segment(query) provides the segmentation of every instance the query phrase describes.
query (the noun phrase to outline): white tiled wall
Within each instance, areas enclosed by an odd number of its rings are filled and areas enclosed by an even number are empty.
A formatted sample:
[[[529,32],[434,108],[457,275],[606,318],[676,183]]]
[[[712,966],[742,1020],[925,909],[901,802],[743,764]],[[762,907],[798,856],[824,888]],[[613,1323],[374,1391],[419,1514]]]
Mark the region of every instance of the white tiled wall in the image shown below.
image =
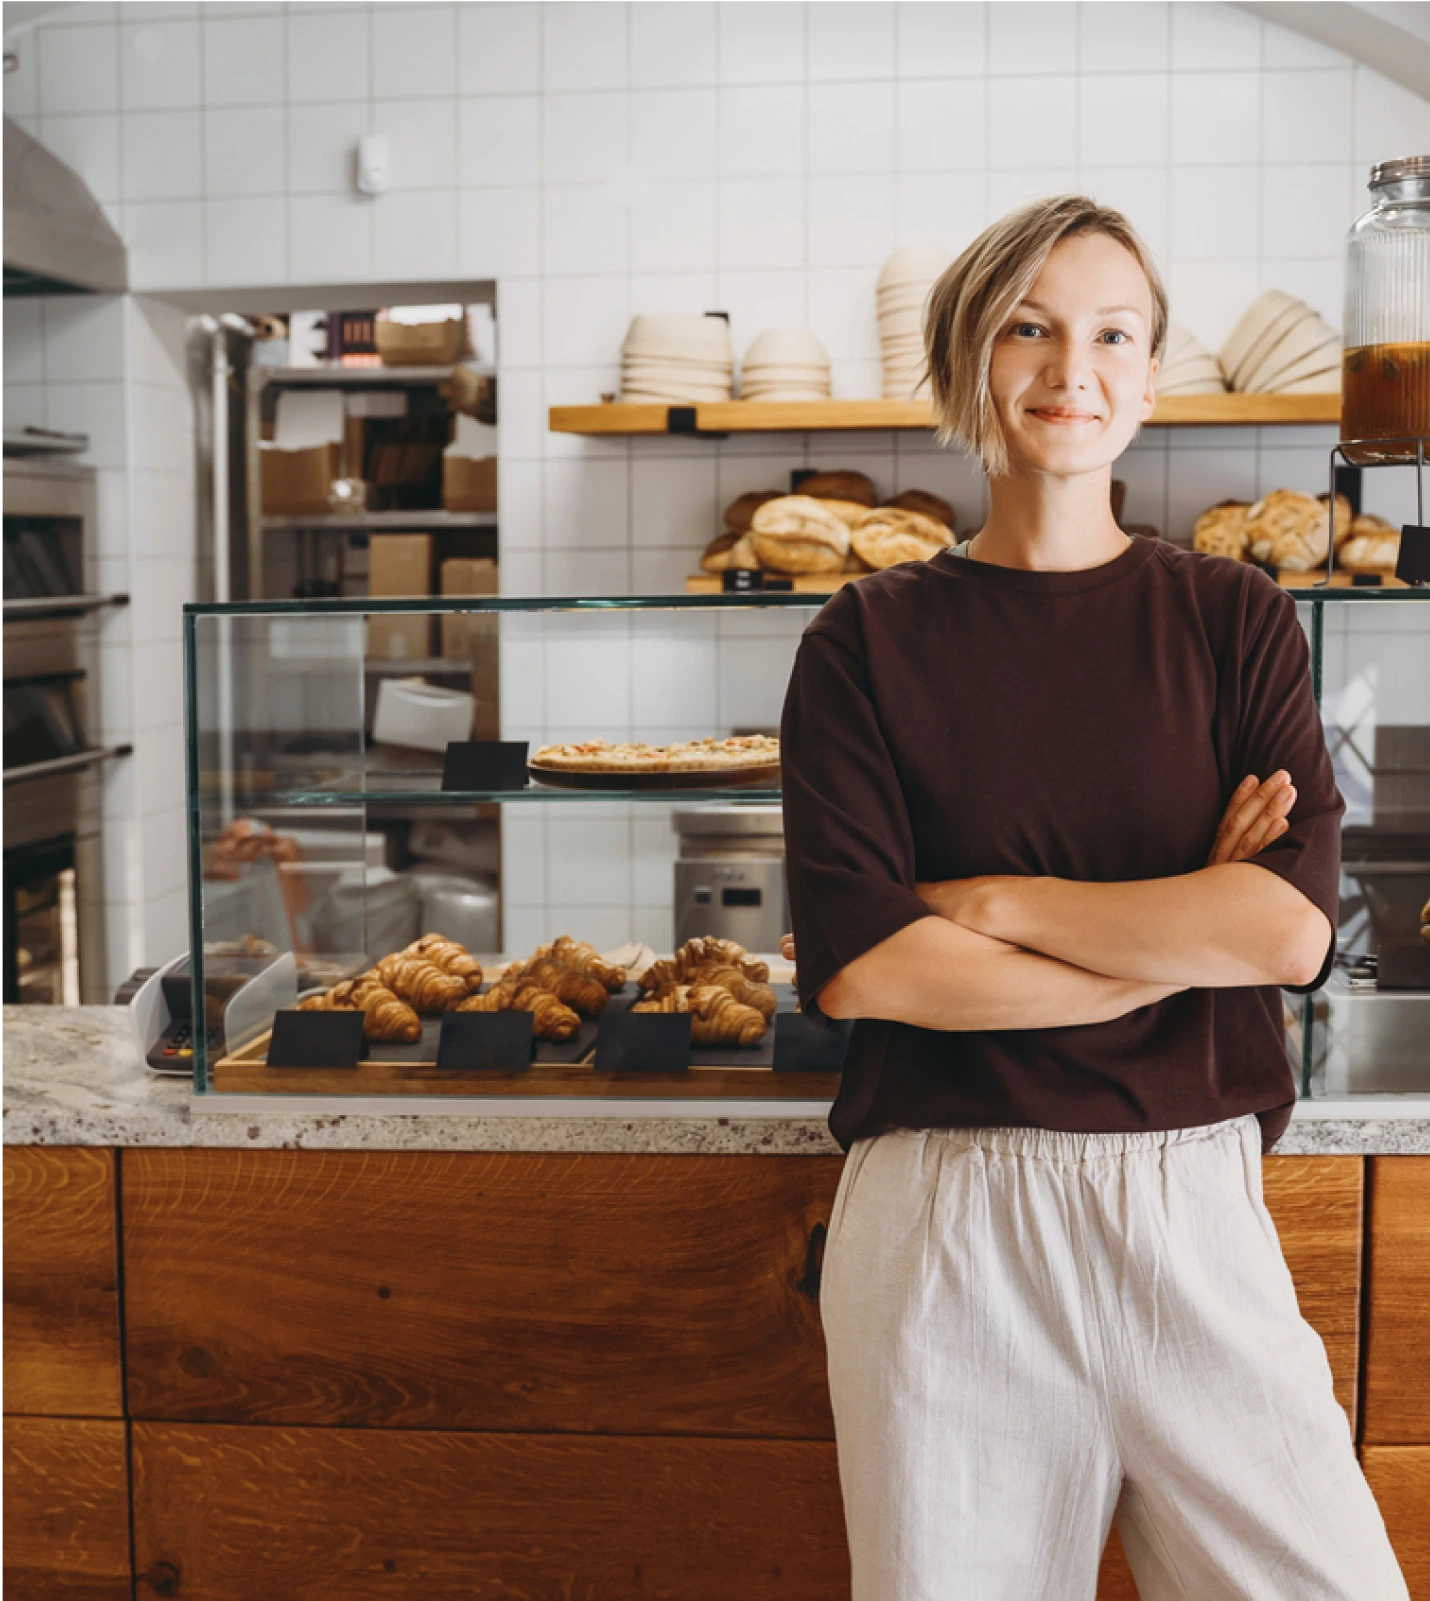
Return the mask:
[[[809,325],[831,350],[837,395],[879,393],[872,285],[880,264],[899,246],[934,241],[955,252],[992,220],[1032,196],[1076,188],[1125,210],[1158,254],[1177,321],[1215,348],[1244,307],[1267,286],[1298,293],[1339,326],[1343,231],[1364,206],[1370,162],[1430,149],[1430,105],[1346,57],[1228,4],[731,3],[195,4],[82,5],[40,28],[6,86],[7,107],[82,171],[128,238],[136,286],[152,293],[204,285],[495,277],[501,345],[501,525],[503,588],[513,594],[678,591],[734,494],[784,484],[792,466],[859,465],[886,491],[925,486],[953,499],[964,532],[985,512],[978,473],[923,439],[892,434],[597,441],[546,431],[550,404],[591,401],[617,386],[620,337],[635,311],[728,309],[737,353],[765,326]],[[1116,468],[1130,485],[1126,516],[1185,540],[1195,515],[1214,500],[1287,485],[1322,490],[1332,429],[1147,431]],[[560,821],[523,811],[506,834],[542,860],[507,858],[530,900],[530,931],[568,904]],[[582,817],[581,849],[599,820],[623,838],[630,898],[608,884],[611,938],[638,931],[659,822],[638,808],[629,819]],[[376,202],[354,196],[349,177],[351,146],[370,129],[394,141],[394,188]],[[661,683],[699,690],[711,643],[693,631],[665,641]],[[716,639],[721,685],[747,682],[753,660]],[[1369,509],[1403,514],[1405,489],[1373,474]],[[552,663],[527,656],[526,694],[550,690]],[[105,438],[113,420],[99,391],[88,403]],[[34,404],[34,379],[19,379],[18,403]]]

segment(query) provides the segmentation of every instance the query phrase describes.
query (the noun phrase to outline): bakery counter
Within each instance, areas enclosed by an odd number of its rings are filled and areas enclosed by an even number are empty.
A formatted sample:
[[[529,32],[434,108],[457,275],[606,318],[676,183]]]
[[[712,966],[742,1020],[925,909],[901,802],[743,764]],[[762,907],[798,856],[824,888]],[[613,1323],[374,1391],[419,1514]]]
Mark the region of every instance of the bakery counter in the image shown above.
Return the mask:
[[[848,1595],[847,1553],[819,1308],[824,1240],[844,1161],[826,1128],[827,1103],[472,1102],[395,1112],[390,1104],[250,1097],[246,1110],[144,1071],[120,1008],[5,1008],[5,1576],[19,1594],[126,1598],[178,1594],[247,1601],[260,1529],[263,1562],[294,1597],[673,1594],[691,1601],[835,1601]],[[1430,1295],[1430,1154],[1430,1097],[1387,1104],[1304,1105],[1265,1166],[1265,1194],[1304,1314],[1324,1341],[1336,1388],[1414,1595],[1430,1595],[1422,1515],[1430,1467],[1430,1369],[1422,1309]],[[1115,1532],[1102,1562],[1098,1601],[1122,1601],[1136,1592]]]
[[[63,1146],[602,1152],[687,1154],[838,1155],[839,1148],[827,1129],[828,1102],[595,1100],[468,1100],[458,1110],[449,1098],[401,1107],[366,1097],[193,1096],[186,1079],[156,1077],[142,1068],[124,1010],[114,1007],[51,1008],[6,1006],[3,1011],[5,1063],[4,1138],[6,1144]],[[1272,1155],[1363,1155],[1430,1154],[1430,1094],[1303,1101]]]

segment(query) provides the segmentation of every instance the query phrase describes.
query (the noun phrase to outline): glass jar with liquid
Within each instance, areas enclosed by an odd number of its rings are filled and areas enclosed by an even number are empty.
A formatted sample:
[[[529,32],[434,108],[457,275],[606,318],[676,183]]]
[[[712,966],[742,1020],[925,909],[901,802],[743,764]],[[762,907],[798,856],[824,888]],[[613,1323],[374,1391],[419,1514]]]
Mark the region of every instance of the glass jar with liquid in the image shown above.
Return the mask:
[[[1355,462],[1415,460],[1414,437],[1424,437],[1430,453],[1430,156],[1414,156],[1376,163],[1369,178],[1373,206],[1355,222],[1347,234],[1343,343],[1341,439],[1388,442],[1346,449],[1346,459]]]

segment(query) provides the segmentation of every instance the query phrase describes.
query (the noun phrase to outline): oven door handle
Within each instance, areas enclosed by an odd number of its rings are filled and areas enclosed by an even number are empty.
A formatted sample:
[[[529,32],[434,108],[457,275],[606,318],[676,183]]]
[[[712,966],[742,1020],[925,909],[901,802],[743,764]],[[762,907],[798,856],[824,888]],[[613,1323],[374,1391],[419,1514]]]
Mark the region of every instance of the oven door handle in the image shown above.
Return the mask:
[[[107,759],[132,755],[133,746],[129,744],[119,744],[114,746],[94,748],[66,756],[7,769],[3,773],[4,786],[39,780],[92,767]]]

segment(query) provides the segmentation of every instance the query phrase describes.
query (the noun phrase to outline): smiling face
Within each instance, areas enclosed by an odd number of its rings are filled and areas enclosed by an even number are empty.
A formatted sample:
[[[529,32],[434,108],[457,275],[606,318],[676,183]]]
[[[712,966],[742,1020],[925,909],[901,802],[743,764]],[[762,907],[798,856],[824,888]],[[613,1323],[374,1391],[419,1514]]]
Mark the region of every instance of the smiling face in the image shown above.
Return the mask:
[[[1152,294],[1136,256],[1105,234],[1085,234],[1062,239],[1052,250],[1026,299],[1008,315],[994,342],[989,372],[992,401],[1002,427],[1011,469],[1071,475],[1103,468],[1120,456],[1154,406],[1153,376],[1159,363],[1151,356]]]

